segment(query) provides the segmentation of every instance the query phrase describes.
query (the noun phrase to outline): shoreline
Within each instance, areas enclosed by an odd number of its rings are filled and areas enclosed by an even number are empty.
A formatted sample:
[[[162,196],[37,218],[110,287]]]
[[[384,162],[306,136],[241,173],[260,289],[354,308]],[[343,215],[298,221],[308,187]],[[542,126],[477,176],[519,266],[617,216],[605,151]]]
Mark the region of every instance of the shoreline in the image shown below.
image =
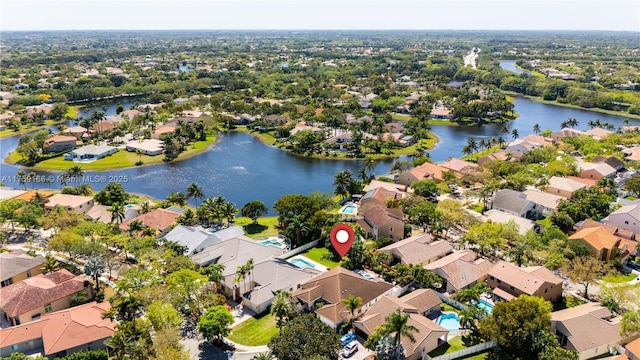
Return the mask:
[[[505,93],[517,97],[525,98],[534,102],[541,103],[548,105],[556,106],[561,107],[570,108],[583,111],[610,115],[625,118],[640,120],[640,115],[631,114],[627,113],[623,113],[618,111],[609,110],[597,108],[584,108],[577,105],[560,103],[556,101],[545,100],[539,97],[528,95],[521,94],[516,92],[500,90]]]
[[[104,172],[116,170],[135,168],[139,168],[158,165],[175,163],[192,158],[193,157],[209,151],[221,138],[214,133],[212,141],[201,149],[187,154],[181,154],[175,159],[169,162],[162,161],[151,163],[144,163],[141,165],[135,165],[135,164],[123,166],[106,168],[104,169],[87,169],[83,168],[83,171],[98,172]],[[11,154],[15,152],[14,149],[3,161],[7,164],[16,166],[22,169],[45,172],[49,173],[64,172],[64,169],[53,169],[46,167],[31,166],[33,167],[21,165],[11,160]],[[70,161],[69,163],[69,167],[76,165],[82,166],[81,163]],[[107,157],[102,159],[109,159]]]
[[[420,153],[420,151],[416,150],[407,153],[387,155],[383,154],[374,154],[369,156],[357,158],[355,157],[344,157],[320,155],[307,156],[295,153],[289,150],[277,146],[271,143],[266,142],[264,138],[259,135],[261,134],[250,131],[245,125],[228,131],[236,131],[248,134],[262,143],[266,145],[285,152],[293,156],[310,159],[337,160],[360,161],[370,158],[376,160],[385,160],[398,158],[404,156],[414,155]],[[433,144],[424,151],[432,150],[437,147],[440,141],[439,137],[434,132],[429,132],[430,139],[426,140],[433,140]],[[415,144],[410,147],[418,145]]]

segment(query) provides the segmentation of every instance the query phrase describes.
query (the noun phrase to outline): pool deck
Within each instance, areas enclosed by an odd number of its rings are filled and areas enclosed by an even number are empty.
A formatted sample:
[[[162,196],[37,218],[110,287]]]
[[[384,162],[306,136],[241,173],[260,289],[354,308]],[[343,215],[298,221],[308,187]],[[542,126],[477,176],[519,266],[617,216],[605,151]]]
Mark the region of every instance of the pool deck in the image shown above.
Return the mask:
[[[291,260],[298,258],[299,258],[305,261],[314,265],[314,269],[322,272],[326,272],[328,269],[327,267],[320,264],[302,255],[296,255],[286,260],[287,262],[291,262]]]

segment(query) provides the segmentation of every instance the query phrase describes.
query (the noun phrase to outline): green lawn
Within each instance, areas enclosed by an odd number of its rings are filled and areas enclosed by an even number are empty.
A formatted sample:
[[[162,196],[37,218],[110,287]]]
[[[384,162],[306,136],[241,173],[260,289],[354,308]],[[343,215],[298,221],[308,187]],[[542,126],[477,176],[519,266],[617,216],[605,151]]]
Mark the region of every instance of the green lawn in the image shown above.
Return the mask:
[[[467,348],[462,342],[462,336],[457,336],[446,343],[440,346],[432,351],[428,354],[430,357],[434,357],[450,353],[461,350]],[[478,360],[484,359],[488,356],[489,352],[485,352],[478,354],[468,357],[463,358],[465,359]]]
[[[634,279],[636,276],[635,274],[619,274],[615,275],[609,275],[602,278],[603,281],[610,283],[625,283],[630,281]]]
[[[329,268],[333,268],[339,265],[341,263],[330,260],[329,257],[333,254],[326,248],[322,248],[317,247],[309,249],[307,252],[301,254],[304,256],[320,264]]]
[[[232,329],[231,333],[228,338],[232,341],[245,346],[255,346],[266,345],[279,331],[276,325],[275,317],[271,316],[268,311],[247,320]]]
[[[473,161],[477,161],[480,157],[488,155],[498,151],[502,148],[498,145],[475,153],[471,155],[469,155],[462,157],[462,160]]]
[[[164,155],[153,156],[143,155],[139,156],[135,152],[131,152],[121,149],[116,153],[90,163],[77,163],[66,160],[61,156],[39,162],[33,167],[37,169],[50,170],[59,170],[63,171],[74,165],[78,165],[85,170],[105,170],[132,167],[134,167],[136,162],[140,160],[146,165],[163,163]],[[191,145],[176,158],[173,162],[179,161],[190,157],[196,155],[204,150],[215,141],[215,135],[208,135],[206,141],[197,141]],[[9,162],[13,163],[17,163],[21,160],[21,156],[14,151],[9,156]]]
[[[235,219],[235,224],[244,228],[245,230],[245,235],[251,238],[263,238],[270,237],[278,235],[278,231],[276,227],[278,224],[278,219],[275,215],[271,217],[264,217],[258,218],[258,225],[254,225],[252,219],[245,217],[239,217]]]

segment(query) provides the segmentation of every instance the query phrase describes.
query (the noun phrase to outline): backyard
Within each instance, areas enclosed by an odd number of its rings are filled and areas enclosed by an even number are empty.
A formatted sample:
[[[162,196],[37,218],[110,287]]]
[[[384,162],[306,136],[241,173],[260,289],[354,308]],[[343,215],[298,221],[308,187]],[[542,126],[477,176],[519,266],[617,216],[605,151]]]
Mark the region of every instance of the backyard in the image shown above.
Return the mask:
[[[333,254],[326,248],[315,247],[310,249],[306,252],[301,254],[304,256],[328,268],[333,268],[339,265],[341,263],[332,260]]]
[[[441,345],[437,348],[428,354],[430,357],[434,357],[455,352],[467,348],[464,344],[461,336],[457,336],[449,340],[448,342]],[[467,357],[459,358],[462,359],[477,360],[486,359],[490,352],[486,350],[485,352],[477,354]]]
[[[278,224],[278,218],[274,216],[270,217],[261,217],[257,219],[257,224],[254,224],[250,218],[244,217],[240,217],[236,218],[235,223],[237,225],[243,227],[246,235],[247,236],[254,239],[272,237],[278,236],[278,230],[276,227]]]
[[[247,346],[255,346],[266,345],[278,332],[275,317],[271,316],[269,312],[263,312],[263,313],[254,317],[250,318],[233,328],[230,335],[229,334],[228,339],[236,343]]]

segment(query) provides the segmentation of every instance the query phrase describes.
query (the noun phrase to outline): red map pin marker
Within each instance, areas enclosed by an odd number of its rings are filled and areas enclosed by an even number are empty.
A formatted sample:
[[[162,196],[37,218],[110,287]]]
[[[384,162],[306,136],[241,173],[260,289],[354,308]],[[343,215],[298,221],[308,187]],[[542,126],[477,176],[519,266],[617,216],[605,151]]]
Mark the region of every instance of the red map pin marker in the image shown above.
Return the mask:
[[[345,224],[338,224],[332,228],[330,235],[331,242],[333,246],[340,256],[343,257],[347,254],[353,243],[355,238],[355,234],[352,228]]]

